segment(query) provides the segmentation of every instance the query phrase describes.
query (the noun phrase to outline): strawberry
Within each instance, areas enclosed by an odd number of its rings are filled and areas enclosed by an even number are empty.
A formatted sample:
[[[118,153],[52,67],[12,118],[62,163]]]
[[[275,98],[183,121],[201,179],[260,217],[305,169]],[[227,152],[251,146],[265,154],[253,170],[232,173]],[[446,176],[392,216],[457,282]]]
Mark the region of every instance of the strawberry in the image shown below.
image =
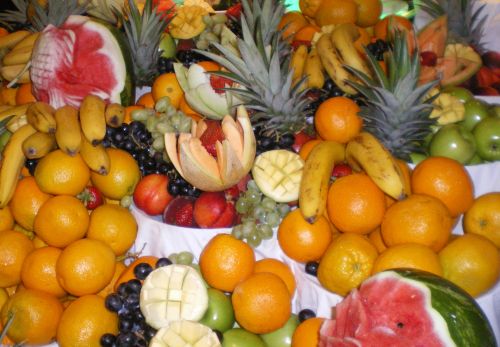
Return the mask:
[[[421,63],[422,65],[427,66],[436,66],[438,57],[437,57],[436,53],[435,53],[431,51],[425,51],[420,53]]]
[[[235,185],[231,187],[226,189],[224,192],[225,194],[226,200],[231,201],[236,201],[238,198],[240,194],[240,190],[238,186],[239,185]]]
[[[186,227],[190,227],[194,226],[193,210],[194,208],[192,204],[185,204],[185,205],[178,209],[175,214],[175,225],[180,226]]]
[[[210,76],[210,83],[215,92],[219,94],[223,94],[226,92],[222,89],[227,86],[231,86],[233,82],[229,79],[219,76],[212,74]]]
[[[96,209],[99,206],[104,204],[104,201],[103,196],[100,190],[93,186],[90,186],[85,188],[82,192],[77,195],[77,198],[81,200],[87,209],[92,210]]]
[[[194,198],[184,196],[180,196],[173,199],[167,206],[163,214],[163,221],[168,224],[186,227],[195,227],[196,225],[194,222],[193,212],[194,208]]]
[[[208,153],[214,157],[217,157],[216,148],[216,142],[218,141],[222,142],[225,138],[222,129],[220,121],[210,120],[205,120],[206,126],[207,124],[207,129],[203,133],[200,138],[202,144],[208,152]]]
[[[292,149],[297,153],[299,152],[303,144],[307,142],[312,139],[314,138],[303,131],[300,131],[294,135],[294,142],[292,146]]]
[[[239,20],[242,10],[242,4],[240,3],[238,3],[230,7],[226,10],[226,16],[230,17],[231,18]]]
[[[334,178],[338,178],[352,174],[352,168],[348,165],[344,163],[340,163],[342,164],[335,165],[333,170],[332,171],[332,175]]]
[[[302,45],[306,45],[307,47],[311,47],[312,44],[311,41],[301,40],[293,40],[291,44],[292,49],[295,50],[300,46]]]

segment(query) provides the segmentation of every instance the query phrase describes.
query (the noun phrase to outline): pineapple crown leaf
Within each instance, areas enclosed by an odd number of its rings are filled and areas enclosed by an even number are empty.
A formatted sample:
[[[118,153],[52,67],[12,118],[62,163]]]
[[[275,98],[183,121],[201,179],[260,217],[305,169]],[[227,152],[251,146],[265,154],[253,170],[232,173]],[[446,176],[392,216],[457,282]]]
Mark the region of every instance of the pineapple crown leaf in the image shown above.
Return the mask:
[[[38,31],[42,31],[47,25],[51,24],[58,27],[64,23],[70,15],[80,15],[86,12],[90,4],[90,0],[84,0],[81,4],[76,0],[69,0],[65,2],[64,6],[61,5],[59,0],[48,0],[46,8],[40,4],[37,0],[30,0],[30,2],[33,7],[35,13],[31,20],[34,28]]]
[[[12,30],[12,26],[8,23],[18,23],[25,24],[28,22],[27,13],[28,3],[24,0],[12,0],[12,4],[16,7],[16,10],[7,10],[1,13],[0,14],[0,22],[8,28]]]

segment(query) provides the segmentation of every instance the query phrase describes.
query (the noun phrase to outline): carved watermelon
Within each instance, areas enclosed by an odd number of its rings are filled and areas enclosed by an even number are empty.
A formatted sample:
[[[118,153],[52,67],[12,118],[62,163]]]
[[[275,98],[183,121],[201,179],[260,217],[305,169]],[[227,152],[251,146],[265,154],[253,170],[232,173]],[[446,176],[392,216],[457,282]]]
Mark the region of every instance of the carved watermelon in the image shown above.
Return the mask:
[[[430,347],[453,346],[476,347],[496,347],[495,337],[487,318],[471,296],[450,282],[430,273],[413,270],[399,269],[379,273],[363,283],[358,290],[354,290],[341,302],[335,307],[335,319],[324,321],[320,331],[320,347],[378,347],[382,346],[399,347],[415,346]]]
[[[133,88],[131,78],[127,71],[129,59],[119,31],[115,28],[84,16],[73,15],[69,17],[65,23],[59,27],[49,25],[45,28],[37,41],[32,54],[32,64],[30,72],[34,95],[39,100],[49,103],[56,108],[66,105],[78,107],[85,96],[89,94],[97,95],[108,102],[116,102],[127,105],[133,100]]]

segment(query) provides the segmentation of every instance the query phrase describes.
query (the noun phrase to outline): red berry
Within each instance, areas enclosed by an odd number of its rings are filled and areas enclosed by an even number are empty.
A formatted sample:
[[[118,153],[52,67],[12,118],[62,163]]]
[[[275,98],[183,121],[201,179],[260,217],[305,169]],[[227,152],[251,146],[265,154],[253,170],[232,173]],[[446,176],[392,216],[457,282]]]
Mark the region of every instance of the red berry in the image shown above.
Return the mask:
[[[425,52],[421,52],[420,56],[421,60],[421,64],[425,66],[436,66],[438,57],[437,58],[437,54],[431,51],[423,51]]]
[[[352,168],[348,165],[344,163],[340,163],[340,164],[334,166],[334,168],[332,171],[332,176],[335,178],[337,178],[345,176],[352,174]]]

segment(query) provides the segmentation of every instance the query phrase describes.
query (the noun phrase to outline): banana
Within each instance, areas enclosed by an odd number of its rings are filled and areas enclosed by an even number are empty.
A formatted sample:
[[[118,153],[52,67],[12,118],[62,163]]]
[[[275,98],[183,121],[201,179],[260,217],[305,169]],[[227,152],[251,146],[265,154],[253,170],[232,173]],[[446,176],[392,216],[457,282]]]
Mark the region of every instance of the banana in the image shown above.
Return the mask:
[[[22,145],[22,149],[24,154],[26,158],[31,159],[36,159],[41,158],[46,155],[56,147],[56,143],[54,135],[38,131],[37,131],[24,140]]]
[[[106,106],[105,113],[105,120],[107,125],[113,127],[118,127],[123,123],[125,116],[125,109],[121,104],[115,103],[111,103]]]
[[[29,106],[26,112],[28,122],[36,129],[41,132],[48,133],[52,134],[56,132],[57,125],[56,120],[54,116],[55,110],[52,106],[47,103],[43,102],[35,102]]]
[[[14,50],[15,50],[26,47],[30,47],[33,48],[36,41],[40,35],[40,32],[34,32],[27,36],[18,43],[11,49]]]
[[[151,347],[178,347],[185,346],[208,347],[222,347],[215,332],[205,325],[197,322],[185,320],[181,320],[173,322],[166,327],[159,330],[152,339],[149,345]]]
[[[23,153],[22,146],[24,140],[37,131],[31,125],[26,124],[17,130],[10,138],[2,154],[3,154],[2,165],[0,169],[0,208],[4,208],[10,201],[14,193],[22,167],[23,167],[26,159]]]
[[[308,53],[308,47],[305,45],[300,45],[292,54],[290,62],[290,69],[293,69],[293,73],[292,78],[293,84],[295,84],[302,78],[305,65]]]
[[[81,128],[85,137],[92,145],[96,145],[104,139],[106,133],[105,104],[104,100],[97,96],[91,95],[87,95],[83,100],[80,106],[80,110],[79,111]]]
[[[304,69],[304,73],[307,77],[307,84],[308,88],[316,88],[320,89],[324,86],[325,80],[323,70],[324,70],[323,66],[321,62],[321,59],[315,47],[313,47],[310,51],[307,58]]]
[[[80,151],[82,139],[80,124],[78,118],[78,110],[72,106],[66,105],[56,110],[54,115],[57,125],[55,135],[55,137],[58,147],[66,153],[72,156],[76,155]]]
[[[19,65],[14,65],[2,66],[0,69],[0,74],[2,78],[10,82],[11,81],[16,80],[17,83],[26,83],[30,82],[29,70],[25,64],[17,64]]]
[[[110,165],[110,159],[108,154],[103,145],[101,144],[94,146],[82,135],[82,139],[81,143],[80,154],[87,165],[91,170],[100,174],[101,175],[107,175],[109,171]]]
[[[0,49],[5,48],[12,48],[32,33],[26,30],[20,30],[15,32],[14,32],[1,37],[0,38]]]
[[[314,223],[318,217],[323,215],[325,211],[330,179],[334,165],[345,160],[345,145],[332,141],[323,141],[314,147],[308,156],[305,162],[300,188],[299,197],[299,207],[304,218],[310,223]]]
[[[10,108],[1,112],[0,113],[0,121],[1,121],[6,118],[12,116],[16,116],[25,115],[27,111],[27,110],[31,104],[24,104],[22,105],[8,107]]]
[[[359,29],[353,24],[347,22],[336,27],[331,34],[330,38],[343,64],[349,66],[358,70],[369,76],[371,75],[371,71],[355,48],[354,43],[360,36]]]
[[[365,171],[377,185],[380,189],[390,196],[397,200],[403,199],[410,193],[406,184],[403,173],[395,159],[391,154],[380,142],[375,136],[367,132],[362,132],[346,144],[346,161],[354,171]]]
[[[10,131],[10,132],[14,132],[18,130],[21,127],[27,124],[28,124],[26,115],[21,115],[15,116],[11,119],[10,119],[6,125],[6,129]]]
[[[12,50],[6,54],[3,58],[2,62],[4,66],[17,65],[22,64],[26,64],[31,58],[33,48],[28,46],[29,47],[25,47],[14,50]]]
[[[321,60],[323,66],[327,73],[330,77],[341,90],[348,94],[352,95],[357,93],[356,90],[347,84],[346,81],[352,79],[352,78],[348,71],[343,67],[340,59],[337,54],[328,34],[323,34],[318,40],[316,44],[316,48]]]

